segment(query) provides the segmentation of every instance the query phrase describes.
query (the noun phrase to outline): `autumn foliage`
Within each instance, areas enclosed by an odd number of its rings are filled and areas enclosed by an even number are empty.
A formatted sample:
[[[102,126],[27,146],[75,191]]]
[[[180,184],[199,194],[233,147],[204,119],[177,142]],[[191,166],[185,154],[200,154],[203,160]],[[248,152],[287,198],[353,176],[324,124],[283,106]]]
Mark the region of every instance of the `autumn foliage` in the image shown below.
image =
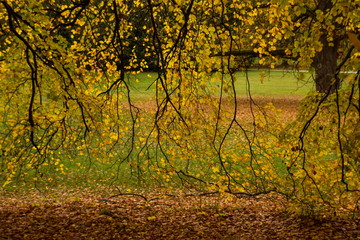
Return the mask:
[[[345,75],[344,71],[354,72],[360,68],[359,54],[347,36],[347,32],[358,33],[360,25],[359,1],[340,0],[298,1],[262,1],[188,0],[106,1],[9,0],[0,2],[0,99],[0,174],[2,188],[14,186],[20,182],[33,183],[37,186],[62,184],[66,176],[81,178],[100,170],[102,177],[94,179],[108,185],[177,188],[239,196],[254,196],[276,192],[290,200],[293,211],[311,213],[325,209],[331,212],[346,211],[355,214],[359,211],[360,190],[359,73]],[[316,90],[303,99],[296,119],[284,120],[281,111],[272,105],[259,106],[251,94],[250,79],[246,78],[246,98],[240,98],[236,90],[237,72],[245,71],[254,66],[264,68],[285,68],[309,70],[313,74]],[[154,91],[151,98],[140,100],[135,95],[139,74],[152,71],[156,78],[148,87]],[[249,115],[245,119],[239,114],[241,103],[245,100]],[[323,61],[333,51],[334,61],[325,66]]]

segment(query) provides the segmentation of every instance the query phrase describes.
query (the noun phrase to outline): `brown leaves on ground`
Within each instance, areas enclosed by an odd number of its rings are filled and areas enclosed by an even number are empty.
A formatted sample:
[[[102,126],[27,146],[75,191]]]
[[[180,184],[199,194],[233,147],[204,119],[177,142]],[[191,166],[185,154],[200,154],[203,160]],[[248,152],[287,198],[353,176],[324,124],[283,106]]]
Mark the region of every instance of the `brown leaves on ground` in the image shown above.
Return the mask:
[[[76,197],[65,195],[54,198],[32,198],[32,200],[23,200],[11,198],[1,198],[0,203],[0,239],[234,239],[360,239],[359,220],[349,219],[317,219],[291,216],[284,209],[286,202],[282,199],[268,196],[254,198],[230,199],[218,196],[163,196],[157,195],[151,200],[146,201],[141,197],[133,195],[120,195],[107,200],[95,195]]]
[[[251,103],[249,98],[245,97],[238,97],[236,103],[238,118],[242,120],[243,123],[247,123],[253,121],[253,113],[259,113],[259,110],[264,113],[268,113],[272,111],[263,108],[269,104],[273,104],[276,109],[281,111],[281,116],[279,116],[282,121],[289,122],[295,120],[299,109],[301,104],[300,102],[302,97],[293,96],[284,98],[285,97],[273,97],[275,98],[268,97],[254,96]],[[141,101],[133,104],[146,112],[156,110],[156,101]],[[224,98],[222,101],[222,109],[232,112],[234,111],[234,107],[233,99],[229,98]],[[203,105],[194,111],[200,111],[209,112],[209,107],[205,102]],[[218,106],[217,108],[212,110],[218,111]]]

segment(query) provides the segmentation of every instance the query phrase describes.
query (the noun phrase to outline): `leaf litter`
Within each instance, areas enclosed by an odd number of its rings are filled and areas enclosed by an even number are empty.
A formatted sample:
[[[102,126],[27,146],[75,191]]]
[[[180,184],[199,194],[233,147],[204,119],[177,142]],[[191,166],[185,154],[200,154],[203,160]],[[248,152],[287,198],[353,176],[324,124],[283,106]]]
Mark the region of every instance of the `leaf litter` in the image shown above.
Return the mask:
[[[136,194],[118,194],[114,197],[106,198],[103,193],[82,190],[78,192],[64,192],[53,195],[34,193],[4,195],[0,197],[0,239],[123,239],[226,239],[230,240],[243,239],[360,239],[359,219],[339,217],[316,217],[293,215],[286,210],[287,200],[275,195],[269,195],[253,197],[235,198],[217,195],[175,194],[164,194],[159,192],[150,194],[140,192]]]

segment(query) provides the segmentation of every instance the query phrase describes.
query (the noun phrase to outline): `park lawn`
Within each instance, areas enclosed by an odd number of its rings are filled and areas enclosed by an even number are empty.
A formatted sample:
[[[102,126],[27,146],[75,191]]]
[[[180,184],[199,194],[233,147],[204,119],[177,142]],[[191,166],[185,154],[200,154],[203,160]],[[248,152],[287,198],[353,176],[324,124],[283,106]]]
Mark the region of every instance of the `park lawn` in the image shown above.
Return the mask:
[[[312,83],[307,83],[310,73],[300,73],[304,80],[298,81],[296,73],[284,71],[266,71],[254,70],[247,73],[241,72],[236,73],[235,87],[238,94],[238,104],[240,119],[247,121],[252,121],[247,94],[247,80],[249,80],[251,87],[251,93],[257,104],[264,106],[271,101],[277,108],[281,109],[286,120],[290,121],[294,120],[299,106],[299,100],[305,96],[312,88]],[[139,183],[131,177],[124,174],[130,171],[130,166],[126,164],[121,164],[120,174],[118,169],[111,164],[98,161],[88,161],[88,157],[79,155],[74,158],[67,156],[62,159],[66,175],[62,176],[53,170],[51,166],[48,166],[49,170],[48,178],[51,182],[38,182],[35,186],[41,188],[47,185],[54,186],[60,186],[72,188],[80,185],[87,188],[96,189],[96,182],[105,185],[112,181],[111,179],[117,178],[117,184],[135,186]],[[141,73],[136,75],[128,74],[125,80],[129,86],[132,99],[138,107],[145,110],[150,107],[155,107],[154,103],[155,91],[155,85],[153,84],[157,77],[157,73]],[[27,189],[34,186],[31,182],[31,178],[37,174],[29,174],[27,181],[9,185],[7,188],[13,190],[19,187]],[[118,162],[117,156],[112,157],[108,156],[110,162]],[[151,114],[151,112],[142,111],[141,114]],[[136,159],[138,157],[135,152],[132,158]],[[153,116],[145,115],[151,120]],[[150,187],[146,183],[145,187]]]
[[[246,97],[249,93],[249,85],[250,87],[251,96],[278,98],[291,98],[295,97],[297,98],[306,96],[308,92],[314,89],[314,85],[310,73],[304,72],[297,72],[282,70],[276,70],[272,71],[266,70],[251,70],[247,72],[239,72],[235,73],[235,88],[238,97]],[[131,91],[133,101],[147,101],[155,96],[155,82],[157,77],[157,73],[141,73],[135,75],[131,74],[127,75],[126,80],[129,84]],[[219,83],[211,83],[209,80],[209,86],[219,88]],[[229,76],[224,77],[229,81]],[[209,76],[210,79],[213,76]]]
[[[243,96],[248,94],[247,87],[247,78],[249,81],[251,94],[254,96],[266,96],[278,98],[297,97],[301,97],[306,96],[308,92],[314,88],[310,73],[300,72],[280,71],[262,71],[254,70],[247,73],[248,77],[246,77],[246,73],[242,72],[237,73],[236,76],[238,80],[236,83],[236,89],[239,95]]]
[[[252,124],[252,114],[249,107],[249,100],[247,90],[247,81],[249,80],[251,87],[251,94],[253,98],[258,106],[265,106],[270,102],[277,108],[282,111],[282,122],[289,122],[295,120],[300,104],[300,100],[305,97],[307,93],[313,89],[313,85],[310,79],[312,74],[304,72],[297,73],[286,71],[271,71],[253,70],[246,72],[240,72],[236,73],[235,87],[237,92],[238,100],[238,109],[239,119],[244,123]],[[96,159],[90,160],[87,155],[77,155],[76,157],[68,156],[61,159],[65,169],[66,175],[62,176],[59,172],[54,171],[53,166],[48,165],[49,171],[47,178],[51,180],[50,186],[54,187],[59,186],[68,187],[81,186],[89,188],[96,189],[96,182],[104,185],[111,183],[116,177],[116,184],[130,185],[132,187],[136,187],[139,183],[136,178],[128,175],[132,167],[130,164],[122,164],[120,169],[116,163],[120,161],[118,156],[106,156],[110,161],[101,162]],[[134,75],[128,74],[125,79],[129,85],[131,95],[135,105],[145,111],[140,112],[146,120],[149,127],[145,132],[151,128],[151,122],[153,119],[153,111],[149,111],[149,106],[154,110],[155,85],[153,84],[157,77],[157,73],[142,73]],[[13,190],[17,188],[32,188],[33,186],[31,179],[37,175],[34,173],[29,175],[25,182],[15,183],[8,186],[7,188]],[[144,184],[145,187],[156,187],[156,182],[150,180],[150,184]],[[131,157],[135,163],[139,156],[135,150]],[[36,186],[41,188],[50,183],[48,182],[42,183],[41,180]],[[143,174],[144,180],[148,177]]]

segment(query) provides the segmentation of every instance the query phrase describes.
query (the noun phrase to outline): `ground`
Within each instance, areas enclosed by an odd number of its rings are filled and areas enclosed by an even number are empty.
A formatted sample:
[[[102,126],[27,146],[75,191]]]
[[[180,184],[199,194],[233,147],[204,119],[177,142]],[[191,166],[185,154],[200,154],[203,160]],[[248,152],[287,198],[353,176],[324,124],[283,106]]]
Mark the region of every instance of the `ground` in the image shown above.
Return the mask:
[[[34,193],[26,196],[17,194],[0,198],[0,239],[147,239],[255,239],[360,239],[360,219],[333,217],[306,217],[296,216],[285,210],[286,200],[274,195],[259,196],[254,198],[229,198],[225,196],[211,195],[187,195],[181,194],[121,195],[109,196],[105,198],[99,194],[85,191],[78,193],[72,193],[68,192],[53,194]]]

